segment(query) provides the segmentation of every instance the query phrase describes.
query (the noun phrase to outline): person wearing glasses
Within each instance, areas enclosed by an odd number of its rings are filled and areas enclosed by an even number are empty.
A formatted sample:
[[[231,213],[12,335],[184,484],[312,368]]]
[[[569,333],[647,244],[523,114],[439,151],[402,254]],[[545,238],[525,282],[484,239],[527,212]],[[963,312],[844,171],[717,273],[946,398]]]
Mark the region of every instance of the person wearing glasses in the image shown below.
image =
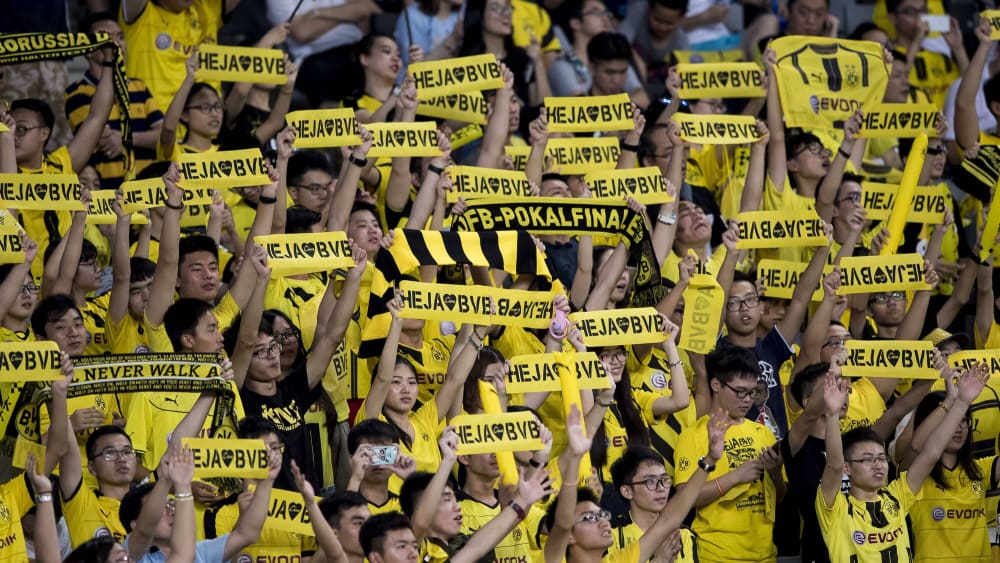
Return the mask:
[[[955,378],[956,393],[953,402],[946,401],[938,404],[945,414],[927,436],[919,451],[898,478],[888,481],[889,464],[882,438],[869,427],[857,428],[841,435],[840,416],[846,390],[830,375],[824,382],[826,461],[820,487],[815,499],[815,509],[831,561],[868,560],[905,561],[912,560],[911,534],[906,519],[922,495],[921,489],[966,416],[970,404],[982,392],[989,371],[980,365],[955,377],[950,371],[946,375]],[[842,478],[846,474],[849,480],[849,490],[842,493]]]
[[[610,550],[611,555],[624,549],[629,545],[639,540],[646,531],[650,528],[667,505],[672,484],[662,457],[655,450],[640,446],[630,446],[618,461],[612,465],[611,471],[614,487],[629,504],[628,518],[617,522],[612,531],[615,544]],[[698,561],[694,537],[690,529],[680,527],[681,549],[674,560],[678,563]]]
[[[758,383],[761,373],[759,360],[752,350],[739,347],[717,349],[704,357],[711,396],[711,412],[722,412],[712,417],[702,416],[695,425],[682,431],[675,453],[675,480],[679,496],[694,494],[695,517],[692,528],[697,537],[699,556],[701,562],[755,561],[774,560],[777,552],[772,540],[775,508],[785,491],[781,457],[774,448],[776,437],[769,427],[746,418],[761,393]],[[704,464],[706,434],[711,435],[711,427],[716,417],[721,417],[726,426],[724,447],[706,471]],[[707,482],[701,475],[700,469],[708,474]]]
[[[199,66],[198,54],[196,49],[186,61],[186,74],[166,111],[157,146],[157,160],[175,160],[180,153],[201,153],[219,151],[219,146],[214,142],[222,129],[225,105],[214,87],[206,82],[196,82],[195,75]],[[186,135],[178,140],[177,134],[180,123],[186,127]]]

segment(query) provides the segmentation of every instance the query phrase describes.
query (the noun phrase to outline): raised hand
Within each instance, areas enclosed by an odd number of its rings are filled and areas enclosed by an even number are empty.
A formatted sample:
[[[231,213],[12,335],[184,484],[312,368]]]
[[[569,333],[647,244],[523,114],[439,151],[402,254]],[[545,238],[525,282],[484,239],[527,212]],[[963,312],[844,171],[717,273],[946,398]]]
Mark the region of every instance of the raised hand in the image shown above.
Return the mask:
[[[404,307],[402,296],[402,293],[398,290],[396,290],[393,298],[387,301],[386,306],[394,320],[399,318],[399,314]]]
[[[396,475],[401,479],[404,480],[416,470],[416,463],[414,458],[401,453],[397,455],[396,461],[393,465],[389,466],[390,471]]]
[[[823,389],[823,399],[827,414],[834,416],[839,416],[842,411],[847,400],[847,394],[846,382],[842,382],[840,377],[831,370],[827,370],[829,372],[825,375]]]
[[[523,468],[519,470],[520,476],[519,475],[517,500],[523,501],[518,504],[526,508],[554,492],[552,486],[551,477],[548,471],[540,468],[535,470],[525,471]]]
[[[459,440],[453,425],[446,427],[438,441],[439,447],[442,455],[442,459],[444,463],[452,464],[456,461],[458,456],[457,452]]]
[[[296,137],[296,129],[289,125],[282,129],[277,135],[278,155],[278,160],[288,160],[294,153],[293,145]]]
[[[291,468],[291,472],[297,488],[302,495],[305,504],[311,504],[315,499],[315,494],[313,486],[309,482],[299,468],[296,462],[293,459],[290,464]]]
[[[569,443],[569,449],[575,455],[582,456],[590,450],[592,440],[583,429],[583,417],[577,404],[575,404],[570,407],[570,412],[567,418],[566,426]]]
[[[709,449],[707,462],[713,464],[719,460],[723,455],[725,443],[725,433],[732,424],[732,421],[722,409],[718,409],[711,414],[707,425],[709,444]]]
[[[53,489],[51,481],[48,476],[40,474],[38,470],[39,464],[35,454],[29,452],[25,464],[25,473],[30,480],[33,488],[36,495],[47,494],[51,494]]]
[[[987,363],[977,362],[969,369],[964,372],[959,378],[957,385],[958,398],[968,404],[971,404],[979,395],[982,391],[989,377],[989,367]]]

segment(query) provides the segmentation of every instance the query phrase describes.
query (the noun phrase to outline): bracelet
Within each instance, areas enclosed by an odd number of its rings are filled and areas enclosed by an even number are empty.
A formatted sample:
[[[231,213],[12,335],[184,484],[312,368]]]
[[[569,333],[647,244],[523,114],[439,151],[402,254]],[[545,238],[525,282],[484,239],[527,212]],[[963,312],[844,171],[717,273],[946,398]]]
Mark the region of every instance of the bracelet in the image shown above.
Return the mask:
[[[950,412],[950,408],[946,405],[944,401],[942,401],[939,405],[946,413],[946,414]]]
[[[616,400],[612,400],[606,403],[604,403],[597,399],[596,403],[600,406],[606,408],[608,408],[613,405],[616,404]]]
[[[44,492],[36,494],[35,499],[36,503],[44,503],[53,501],[53,497],[50,490],[50,492]]]
[[[189,493],[174,493],[174,500],[177,501],[193,500],[193,493],[187,492]]]
[[[851,158],[851,154],[847,151],[846,152],[842,146],[840,146],[837,151],[839,155],[843,156],[846,160]]]
[[[348,159],[350,163],[355,165],[359,167],[365,167],[367,164],[367,158],[356,158],[353,154],[349,154]]]
[[[440,176],[444,173],[444,169],[433,164],[428,164],[428,171],[436,174]]]
[[[175,210],[182,210],[184,209],[184,205],[182,202],[180,205],[174,206],[176,205],[171,205],[168,201],[164,201],[164,204],[167,208]]]
[[[716,486],[718,490],[719,494],[720,497],[724,496],[725,493],[722,487],[719,479],[717,478],[715,481]]]
[[[677,366],[679,366],[683,364],[682,360],[679,359],[675,361],[668,364],[668,365],[671,369]]]
[[[629,144],[623,141],[622,140],[620,144],[621,150],[626,151],[633,152],[637,153],[640,149],[640,145],[636,144]]]
[[[508,506],[517,514],[519,520],[524,520],[527,515],[525,509],[515,502],[512,501]]]
[[[262,195],[258,197],[258,201],[261,203],[266,204],[273,204],[277,203],[277,197],[265,196]]]
[[[657,221],[666,225],[674,225],[676,222],[676,212],[671,212],[668,216],[662,213],[658,214]]]
[[[483,347],[483,344],[481,340],[476,340],[471,334],[468,339],[469,343],[473,345],[476,349],[478,351],[482,351]]]

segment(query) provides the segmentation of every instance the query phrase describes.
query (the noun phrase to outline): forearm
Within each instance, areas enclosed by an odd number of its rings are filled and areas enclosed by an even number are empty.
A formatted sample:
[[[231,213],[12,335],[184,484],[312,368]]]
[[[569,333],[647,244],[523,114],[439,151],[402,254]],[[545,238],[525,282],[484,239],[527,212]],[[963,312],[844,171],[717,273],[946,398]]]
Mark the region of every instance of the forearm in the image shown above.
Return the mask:
[[[165,113],[159,139],[159,143],[165,156],[169,158],[172,154],[173,147],[176,141],[177,130],[180,122],[180,117],[183,112],[187,97],[194,84],[194,79],[193,75],[189,75],[183,81]]]
[[[158,138],[159,139],[162,124],[160,121],[157,126],[147,131],[133,132],[133,143],[134,147],[147,149],[151,150],[155,150]]]
[[[174,515],[170,541],[171,552],[168,562],[182,563],[194,560],[196,548],[196,531],[194,502],[191,491],[191,483],[178,483],[173,486],[176,498]]]
[[[746,180],[740,202],[740,212],[756,211],[760,209],[763,194],[766,152],[766,147],[755,143],[751,148],[750,160],[748,166]]]
[[[34,539],[33,543],[35,554],[35,563],[60,563],[62,559],[58,541],[51,541],[52,538],[58,538],[58,533],[53,502],[36,502],[36,508],[34,528]]]
[[[236,124],[236,119],[242,111],[252,88],[252,84],[248,82],[236,82],[225,99],[225,112],[226,118],[225,125],[228,130]]]
[[[348,563],[347,556],[335,532],[327,521],[314,497],[312,501],[307,504],[307,508],[313,530],[315,534],[317,544],[322,550],[326,557],[325,561],[329,561],[335,563]]]
[[[422,541],[429,531],[435,515],[440,505],[440,500],[453,467],[453,463],[442,462],[421,495],[419,500],[414,508],[414,512],[411,521],[411,526],[418,541]]]
[[[537,185],[541,186],[544,169],[544,160],[546,149],[546,143],[540,143],[531,147],[526,163],[525,173],[529,180]]]
[[[512,91],[503,87],[496,95],[494,103],[494,108],[484,132],[480,153],[477,162],[477,166],[496,168],[503,153],[503,146],[508,133],[511,107]]]
[[[896,340],[914,340],[919,339],[926,315],[930,299],[930,290],[918,291],[914,296],[913,301],[896,334]]]
[[[287,84],[281,88],[269,115],[267,119],[255,130],[255,136],[260,143],[265,143],[279,132],[283,127],[285,123],[285,118],[290,107],[293,91]]]
[[[981,78],[993,43],[986,42],[979,45],[960,81],[955,100],[955,127],[956,141],[960,148],[965,149],[971,148],[978,140],[979,134],[978,115],[976,109],[975,99],[981,83]]]

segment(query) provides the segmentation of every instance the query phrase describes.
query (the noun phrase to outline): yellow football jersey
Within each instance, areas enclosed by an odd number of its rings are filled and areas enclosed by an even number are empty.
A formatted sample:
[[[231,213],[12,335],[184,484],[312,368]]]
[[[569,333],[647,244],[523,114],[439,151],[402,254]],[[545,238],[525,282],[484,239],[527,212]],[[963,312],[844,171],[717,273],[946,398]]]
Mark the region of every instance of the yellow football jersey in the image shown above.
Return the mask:
[[[28,560],[26,551],[25,538],[21,524],[21,520],[29,510],[35,506],[33,490],[27,475],[21,474],[0,486],[0,563],[22,563]]]
[[[995,514],[991,522],[987,505],[986,491],[997,481],[996,456],[976,460],[983,479],[972,480],[960,466],[953,469],[943,468],[943,478],[949,489],[943,491],[931,477],[924,481],[918,500],[909,512],[914,536],[915,562],[944,560],[988,562],[992,560],[987,526],[995,526]],[[997,502],[993,499],[994,508]]]
[[[111,535],[119,542],[123,542],[127,533],[118,516],[120,500],[104,496],[95,490],[89,487],[81,480],[75,492],[62,500],[62,508],[69,531],[72,544],[74,548],[95,537]],[[85,470],[84,474],[89,473]]]
[[[471,536],[501,513],[502,507],[499,501],[495,501],[491,504],[484,503],[470,496],[462,491],[458,491],[456,495],[462,510],[462,520],[461,533]],[[529,534],[524,521],[522,521],[494,547],[492,559],[494,563],[521,561],[530,561],[530,551]]]

